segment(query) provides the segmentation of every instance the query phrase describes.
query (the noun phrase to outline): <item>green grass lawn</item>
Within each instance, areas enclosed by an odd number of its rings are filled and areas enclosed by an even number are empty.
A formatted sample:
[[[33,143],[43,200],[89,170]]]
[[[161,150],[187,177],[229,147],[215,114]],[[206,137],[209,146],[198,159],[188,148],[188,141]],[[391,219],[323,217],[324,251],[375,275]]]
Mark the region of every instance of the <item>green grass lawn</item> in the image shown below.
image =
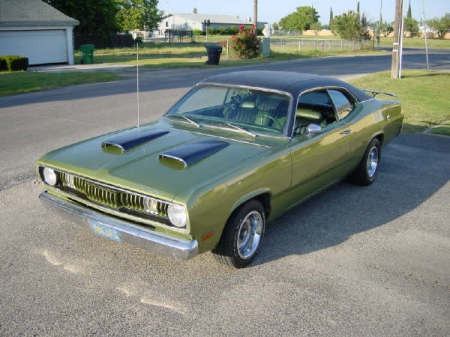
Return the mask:
[[[439,126],[435,128],[431,129],[431,133],[436,133],[450,135],[450,102],[448,96],[448,91],[450,87],[450,72],[445,72],[433,71],[429,72],[421,70],[406,70],[402,72],[404,76],[401,80],[395,80],[390,78],[390,72],[383,72],[369,75],[350,81],[354,85],[361,88],[391,92],[397,94],[402,104],[402,110],[405,115],[403,131],[407,133],[420,132],[430,127]],[[377,98],[383,98],[380,94]]]
[[[197,42],[193,43],[176,43],[172,44],[160,42],[144,43],[144,47],[139,49],[139,64],[148,68],[168,68],[191,67],[209,67],[205,64],[206,58],[205,44]],[[300,58],[339,55],[358,55],[386,53],[385,51],[365,50],[352,50],[330,49],[322,50],[310,48],[302,48],[301,52],[297,48],[287,46],[283,48],[276,46],[272,46],[272,55],[268,58],[259,57],[251,60],[243,60],[238,58],[230,47],[229,52],[224,48],[222,53],[220,66],[234,66],[276,61],[290,60]],[[101,49],[95,50],[94,57],[94,63],[128,64],[132,65],[136,64],[136,48],[117,48],[115,49]],[[81,63],[81,51],[76,51],[75,56],[76,63]],[[208,39],[209,42],[215,38],[226,39],[228,36],[213,36]]]
[[[425,44],[424,39],[416,37],[410,38],[405,37],[403,41],[403,46],[406,48],[425,48]],[[450,40],[438,39],[428,39],[428,48],[435,49],[450,49]],[[380,45],[386,47],[392,47],[393,43],[393,38],[381,38]]]
[[[411,38],[405,37],[403,41],[404,48],[425,48],[425,43],[423,38],[415,37]],[[428,47],[434,49],[450,49],[450,40],[438,39],[428,39]],[[297,38],[306,39],[339,39],[339,36],[306,36],[300,35],[298,36],[272,36],[272,38],[281,39]],[[379,44],[383,47],[392,47],[393,43],[393,37],[382,37]]]
[[[57,87],[79,84],[110,81],[118,79],[120,77],[114,73],[106,72],[63,72],[55,73],[33,72],[0,72],[0,96],[4,96],[9,95],[34,91],[39,91]]]

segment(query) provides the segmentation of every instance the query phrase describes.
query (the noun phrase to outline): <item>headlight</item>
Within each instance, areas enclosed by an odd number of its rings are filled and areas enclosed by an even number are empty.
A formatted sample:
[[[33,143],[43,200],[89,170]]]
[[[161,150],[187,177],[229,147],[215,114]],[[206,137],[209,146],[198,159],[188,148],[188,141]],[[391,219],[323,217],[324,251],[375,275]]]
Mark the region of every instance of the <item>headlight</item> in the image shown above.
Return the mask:
[[[58,178],[54,170],[50,168],[46,167],[43,170],[43,178],[44,182],[51,186],[55,186],[57,184]]]
[[[168,215],[169,219],[174,226],[179,227],[184,227],[186,224],[187,219],[187,215],[186,210],[184,206],[174,204],[170,204],[168,208]]]

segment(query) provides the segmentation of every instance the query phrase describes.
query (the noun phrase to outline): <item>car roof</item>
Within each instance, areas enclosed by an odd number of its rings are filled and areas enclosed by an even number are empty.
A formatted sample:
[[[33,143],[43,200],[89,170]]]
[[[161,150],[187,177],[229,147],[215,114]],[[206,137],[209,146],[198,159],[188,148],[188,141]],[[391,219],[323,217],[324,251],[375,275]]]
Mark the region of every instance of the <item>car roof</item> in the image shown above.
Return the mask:
[[[342,87],[346,89],[359,101],[364,101],[373,97],[361,90],[343,81],[334,78],[305,73],[290,72],[282,71],[236,71],[210,77],[201,82],[201,84],[214,83],[218,84],[247,86],[259,88],[263,88],[287,92],[296,97],[303,91],[320,87]]]

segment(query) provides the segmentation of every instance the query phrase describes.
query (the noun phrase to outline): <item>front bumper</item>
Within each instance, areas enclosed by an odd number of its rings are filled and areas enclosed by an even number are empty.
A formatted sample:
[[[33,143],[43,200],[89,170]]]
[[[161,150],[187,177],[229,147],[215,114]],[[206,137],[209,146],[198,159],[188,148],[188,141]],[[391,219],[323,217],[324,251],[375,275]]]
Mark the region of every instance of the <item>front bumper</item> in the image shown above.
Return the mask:
[[[165,255],[183,259],[188,259],[198,254],[198,243],[196,240],[188,241],[175,238],[159,233],[150,230],[127,221],[115,218],[85,207],[55,197],[44,191],[38,196],[44,205],[56,211],[66,217],[69,216],[75,223],[89,226],[90,222],[96,222],[119,233],[121,240],[161,255]]]

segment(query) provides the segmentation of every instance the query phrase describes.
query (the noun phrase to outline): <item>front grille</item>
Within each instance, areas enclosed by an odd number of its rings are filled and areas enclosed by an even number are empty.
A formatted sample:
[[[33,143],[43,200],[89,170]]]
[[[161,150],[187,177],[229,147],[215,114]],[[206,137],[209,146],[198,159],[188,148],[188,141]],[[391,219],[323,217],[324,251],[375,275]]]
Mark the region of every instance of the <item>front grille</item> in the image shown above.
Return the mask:
[[[59,171],[58,172],[63,189],[69,192],[76,192],[74,193],[95,203],[106,207],[123,211],[128,211],[142,213],[146,215],[154,215],[165,218],[168,217],[167,212],[169,204],[160,200],[145,196],[129,191],[125,191],[111,186],[107,186],[85,178]],[[149,208],[147,205],[153,205]]]

